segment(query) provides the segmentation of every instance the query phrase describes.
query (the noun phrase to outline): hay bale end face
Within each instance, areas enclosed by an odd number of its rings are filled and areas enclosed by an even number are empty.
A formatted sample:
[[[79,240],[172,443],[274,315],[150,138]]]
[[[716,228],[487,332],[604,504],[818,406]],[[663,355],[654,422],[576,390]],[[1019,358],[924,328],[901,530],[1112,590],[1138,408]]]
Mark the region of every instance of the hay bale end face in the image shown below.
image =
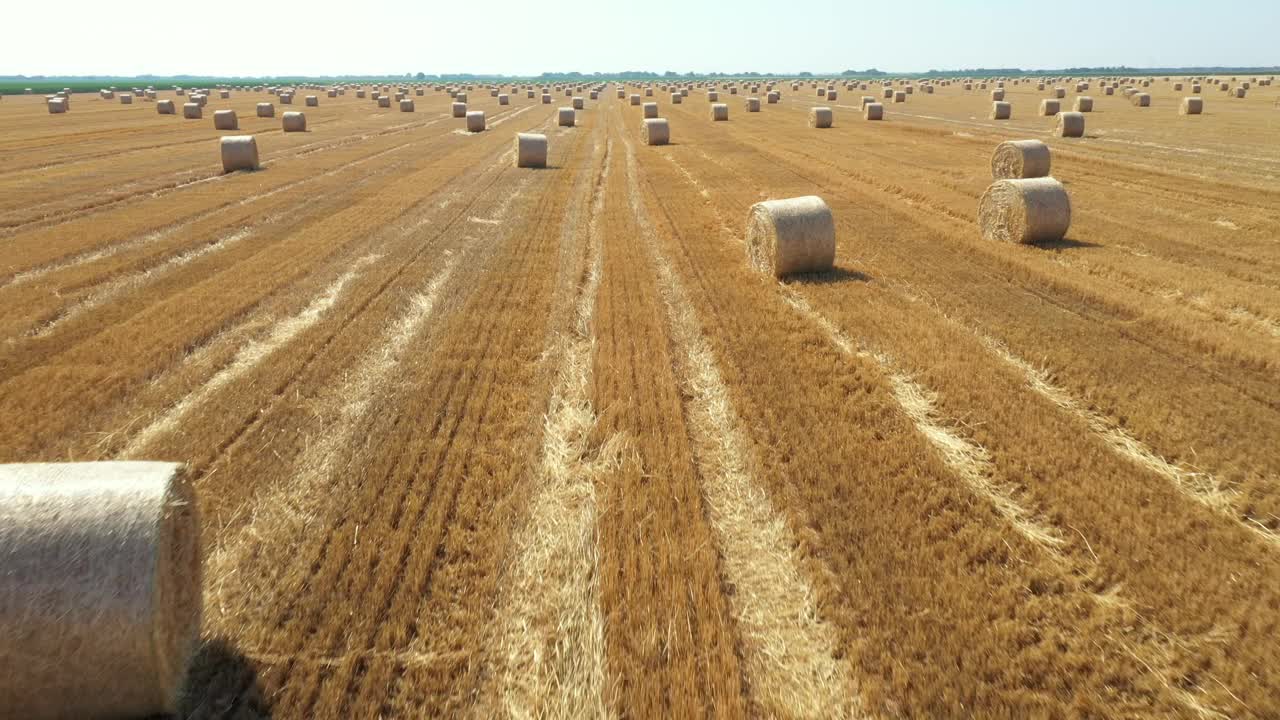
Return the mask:
[[[486,117],[484,111],[468,111],[466,114],[466,128],[468,132],[474,133],[483,132],[486,128]]]
[[[260,169],[258,152],[255,137],[247,135],[241,136],[226,136],[221,138],[220,149],[224,173],[242,170],[256,170]]]
[[[1003,141],[994,151],[991,162],[992,177],[996,180],[1007,179],[1019,179],[1045,177],[1051,172],[1051,155],[1049,147],[1043,142],[1038,140]]]
[[[671,104],[682,104],[683,96],[678,92],[674,92],[670,94]]]
[[[667,145],[670,141],[670,128],[667,120],[662,118],[652,118],[648,119],[644,119],[641,128],[641,142],[646,145]]]
[[[1062,112],[1058,116],[1054,134],[1060,137],[1069,138],[1078,138],[1084,136],[1085,126],[1085,117],[1083,113],[1079,112]]]
[[[981,233],[984,238],[992,241],[1021,243],[1054,242],[1062,239],[1070,227],[1071,207],[1065,188],[1053,177],[1027,179],[1001,179],[992,184],[980,199],[978,218]]]
[[[521,168],[545,168],[547,163],[548,149],[548,140],[545,135],[530,133],[517,133],[515,141],[516,149],[516,167]]]
[[[574,127],[576,122],[576,113],[572,107],[563,107],[558,109],[557,118],[557,124],[561,127]]]
[[[306,132],[306,118],[304,112],[284,112],[282,118],[282,127],[284,132]]]
[[[830,209],[822,199],[814,195],[795,198],[760,202],[751,207],[747,222],[747,245],[750,262],[758,270],[778,278],[797,273],[829,271],[833,266],[835,254],[835,225]]]
[[[217,110],[214,114],[214,125],[216,130],[234,130],[238,129],[238,119],[234,110],[227,109],[225,110]]]
[[[1179,113],[1183,115],[1198,115],[1203,113],[1203,99],[1199,97],[1186,97],[1181,101]]]
[[[833,124],[833,111],[831,107],[812,107],[808,117],[808,124],[810,128],[821,129],[831,128]]]
[[[19,709],[23,718],[138,717],[175,712],[188,666],[199,640],[202,603],[200,529],[194,494],[182,467],[172,463],[104,462],[0,465],[0,547],[4,570],[0,575],[0,634],[7,646],[0,658],[0,708]]]

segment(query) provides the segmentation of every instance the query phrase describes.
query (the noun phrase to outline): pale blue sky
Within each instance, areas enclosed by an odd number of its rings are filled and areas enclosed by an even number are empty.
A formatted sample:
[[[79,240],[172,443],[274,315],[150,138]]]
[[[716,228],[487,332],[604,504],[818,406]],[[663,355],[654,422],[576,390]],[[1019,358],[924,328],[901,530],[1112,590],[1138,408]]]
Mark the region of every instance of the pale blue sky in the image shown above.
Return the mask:
[[[629,69],[654,71],[824,73],[872,67],[901,72],[978,67],[1059,68],[1069,66],[1256,66],[1280,64],[1280,0],[1219,0],[1211,2],[1180,0],[995,0],[980,3],[937,0],[895,0],[858,3],[829,0],[745,0],[713,2],[690,0],[634,0],[624,3],[566,0],[534,3],[497,0],[414,2],[409,0],[220,2],[193,0],[21,0],[4,9],[6,31],[0,44],[0,74],[137,74],[284,75],[375,74],[411,72],[533,74],[548,71],[610,72]]]

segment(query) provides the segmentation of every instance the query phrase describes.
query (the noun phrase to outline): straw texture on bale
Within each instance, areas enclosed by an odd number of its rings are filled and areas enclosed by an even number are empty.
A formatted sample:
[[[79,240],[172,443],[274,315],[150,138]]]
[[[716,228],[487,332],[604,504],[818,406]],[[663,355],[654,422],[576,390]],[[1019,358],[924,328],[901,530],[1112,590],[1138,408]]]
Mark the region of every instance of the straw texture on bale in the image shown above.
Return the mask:
[[[175,108],[173,100],[161,100],[156,103],[157,114],[169,114],[171,115],[175,113]]]
[[[0,465],[0,600],[0,633],[5,646],[0,655],[0,706],[4,714],[34,720],[43,718],[140,717],[175,711],[189,662],[199,638],[201,610],[200,531],[192,488],[180,465],[148,462],[83,463]]]
[[[668,120],[661,118],[652,118],[650,119],[644,119],[641,128],[641,142],[646,145],[665,145],[669,143],[670,139],[670,132]]]
[[[517,133],[515,142],[517,159],[515,164],[519,168],[545,168],[547,163],[548,149],[548,139],[544,134],[524,133]]]
[[[387,95],[380,95],[377,100],[379,108],[389,108],[391,101],[391,97]]]
[[[748,97],[745,102],[745,107],[747,112],[759,112],[761,105],[759,97]]]
[[[1076,112],[1081,113],[1092,112],[1094,103],[1093,98],[1088,96],[1077,96],[1074,101],[1073,110]]]
[[[658,118],[658,105],[654,102],[645,102],[642,107],[643,119]]]
[[[712,91],[708,91],[708,98],[709,102],[715,102],[719,100],[719,96],[718,92]]]
[[[585,103],[584,98],[580,97],[573,97],[571,105],[573,109],[577,110],[581,110],[585,108]]]
[[[222,130],[234,130],[238,129],[238,119],[234,110],[227,109],[214,111],[214,123],[215,129]]]
[[[1062,240],[1070,226],[1071,210],[1069,198],[1063,186],[1053,177],[1026,179],[1004,179],[995,181],[980,198],[978,218],[981,234],[986,239],[1002,242],[1031,243]]]
[[[466,114],[466,127],[468,131],[474,133],[486,130],[486,117],[484,111],[468,111]]]
[[[727,104],[721,103],[714,103],[711,107],[711,119],[714,121],[727,121],[729,118],[729,109]]]
[[[467,107],[465,103],[461,102],[454,102],[451,106],[452,117],[457,118],[462,118],[466,116],[467,112]]]
[[[569,107],[563,107],[558,109],[558,116],[557,125],[563,127],[575,127],[576,114],[573,108]]]
[[[833,110],[829,107],[814,107],[810,109],[808,120],[809,127],[819,129],[831,128],[833,124]]]
[[[1054,134],[1060,137],[1083,137],[1085,128],[1085,117],[1083,113],[1079,112],[1062,112],[1058,116]]]
[[[399,108],[401,112],[415,112],[415,101],[410,98],[404,98],[399,103]]]
[[[202,107],[197,103],[188,102],[183,105],[183,115],[185,119],[200,119],[202,116]]]
[[[274,104],[268,102],[256,103],[256,111],[257,117],[264,118],[270,118],[275,116]]]
[[[747,224],[747,244],[750,261],[756,269],[780,278],[793,273],[820,272],[832,269],[835,255],[835,225],[830,209],[822,199],[815,195],[795,198],[760,202],[750,208]]]
[[[1048,99],[1041,100],[1040,109],[1040,115],[1047,117],[1053,116],[1058,114],[1060,110],[1060,103],[1058,100]]]
[[[239,170],[259,170],[259,157],[255,137],[247,135],[241,136],[226,136],[221,138],[220,149],[224,172],[231,172]]]
[[[306,118],[304,112],[285,112],[282,116],[282,126],[284,132],[302,132],[306,130]]]
[[[863,109],[864,119],[875,121],[882,120],[884,115],[884,109],[882,104],[873,102],[864,105]]]
[[[1051,168],[1051,155],[1049,147],[1040,140],[1003,141],[994,151],[991,162],[992,176],[994,180],[1035,178],[1048,176]]]
[[[1011,118],[1011,103],[1002,101],[993,101],[990,115],[990,119],[995,120],[1007,120]]]
[[[1198,115],[1203,113],[1203,99],[1199,97],[1186,97],[1181,101],[1179,113],[1183,115]]]

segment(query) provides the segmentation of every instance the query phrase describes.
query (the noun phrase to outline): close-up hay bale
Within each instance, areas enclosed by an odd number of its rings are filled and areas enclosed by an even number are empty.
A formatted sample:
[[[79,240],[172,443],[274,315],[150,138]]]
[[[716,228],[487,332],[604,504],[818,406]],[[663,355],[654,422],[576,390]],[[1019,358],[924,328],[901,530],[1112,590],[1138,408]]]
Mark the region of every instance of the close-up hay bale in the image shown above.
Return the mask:
[[[1020,243],[1051,242],[1061,240],[1069,229],[1071,218],[1071,204],[1065,189],[1056,179],[1049,177],[1024,179],[1003,179],[995,181],[980,198],[978,222],[982,236],[987,240]]]
[[[711,105],[710,111],[711,121],[727,121],[729,118],[729,108],[727,104],[721,103],[715,103]]]
[[[202,119],[202,107],[197,103],[189,102],[183,104],[183,117],[186,119]]]
[[[467,111],[467,107],[466,103],[460,102],[453,102],[451,105],[451,113],[453,118],[465,118]]]
[[[642,104],[642,117],[647,119],[658,117],[658,106],[656,102],[647,102]]]
[[[1070,138],[1078,138],[1084,136],[1085,124],[1085,117],[1083,112],[1063,112],[1058,114],[1054,134],[1059,137]]]
[[[486,128],[486,117],[484,111],[475,110],[466,112],[466,128],[468,132],[474,133],[483,132]]]
[[[412,98],[404,98],[399,103],[399,110],[402,112],[415,112],[416,109],[415,102]]]
[[[758,270],[777,278],[796,273],[820,272],[832,269],[835,256],[835,225],[830,209],[822,199],[815,195],[794,198],[766,201],[754,204],[750,209],[747,222],[747,245],[750,262]]]
[[[548,140],[546,135],[531,133],[517,133],[515,141],[516,149],[516,168],[545,168],[547,163],[548,149]]]
[[[561,107],[558,111],[557,125],[561,127],[575,127],[576,113],[572,107]]]
[[[284,132],[302,132],[306,131],[306,120],[305,113],[293,111],[283,113],[282,118],[282,127]]]
[[[992,108],[989,118],[993,120],[1007,120],[1011,118],[1011,103],[1002,101],[993,101]]]
[[[884,109],[882,104],[873,102],[865,105],[863,108],[864,119],[870,121],[878,121],[883,119],[884,113]]]
[[[238,119],[234,110],[226,109],[214,111],[214,127],[218,130],[234,130],[238,129]]]
[[[274,104],[268,102],[256,103],[256,115],[260,118],[270,118],[275,116]]]
[[[254,136],[243,135],[241,136],[226,136],[221,138],[220,149],[224,173],[242,170],[259,170],[259,159],[258,150]]]
[[[1180,105],[1179,113],[1183,115],[1198,115],[1203,113],[1203,99],[1200,97],[1193,96],[1183,98]]]
[[[26,719],[139,717],[176,712],[188,668],[199,639],[202,606],[200,526],[190,479],[179,464],[147,462],[0,464],[0,638],[0,707],[4,715]]]
[[[829,107],[821,106],[811,108],[808,117],[808,124],[810,128],[820,129],[831,128],[833,124],[833,110]]]
[[[760,99],[757,97],[749,97],[745,99],[745,108],[747,112],[760,112],[761,106]]]
[[[1092,112],[1094,104],[1093,98],[1088,96],[1077,96],[1074,101],[1073,108],[1073,112],[1084,113]]]
[[[1040,116],[1049,117],[1057,115],[1060,111],[1060,103],[1058,100],[1050,99],[1043,99],[1040,105],[1039,112]]]
[[[318,107],[319,103],[318,96],[312,95],[307,95],[305,98],[305,106],[310,107]]]
[[[993,153],[991,163],[992,176],[994,180],[1035,178],[1048,176],[1051,168],[1051,155],[1049,147],[1043,142],[1038,140],[1005,141],[998,145]]]
[[[175,108],[174,101],[169,99],[157,101],[156,105],[157,113],[164,115],[171,115],[175,113]]]
[[[641,135],[641,142],[646,145],[667,145],[670,140],[670,130],[668,121],[663,118],[652,118],[643,120],[640,131]]]
[[[1151,103],[1151,96],[1146,93],[1135,93],[1129,98],[1134,107],[1149,107]]]

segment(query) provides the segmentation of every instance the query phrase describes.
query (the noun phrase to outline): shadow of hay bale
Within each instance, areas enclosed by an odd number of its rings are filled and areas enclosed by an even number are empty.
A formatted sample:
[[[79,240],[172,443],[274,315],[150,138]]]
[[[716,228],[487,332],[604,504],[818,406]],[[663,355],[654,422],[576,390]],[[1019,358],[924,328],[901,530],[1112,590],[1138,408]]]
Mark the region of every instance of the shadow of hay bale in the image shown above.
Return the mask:
[[[872,277],[862,272],[840,267],[834,267],[830,270],[821,272],[796,274],[784,278],[784,282],[789,284],[812,285],[822,285],[837,284],[849,282],[870,282]]]
[[[176,718],[196,720],[267,720],[272,717],[271,709],[263,694],[255,667],[249,659],[221,638],[205,641],[192,661]]]

